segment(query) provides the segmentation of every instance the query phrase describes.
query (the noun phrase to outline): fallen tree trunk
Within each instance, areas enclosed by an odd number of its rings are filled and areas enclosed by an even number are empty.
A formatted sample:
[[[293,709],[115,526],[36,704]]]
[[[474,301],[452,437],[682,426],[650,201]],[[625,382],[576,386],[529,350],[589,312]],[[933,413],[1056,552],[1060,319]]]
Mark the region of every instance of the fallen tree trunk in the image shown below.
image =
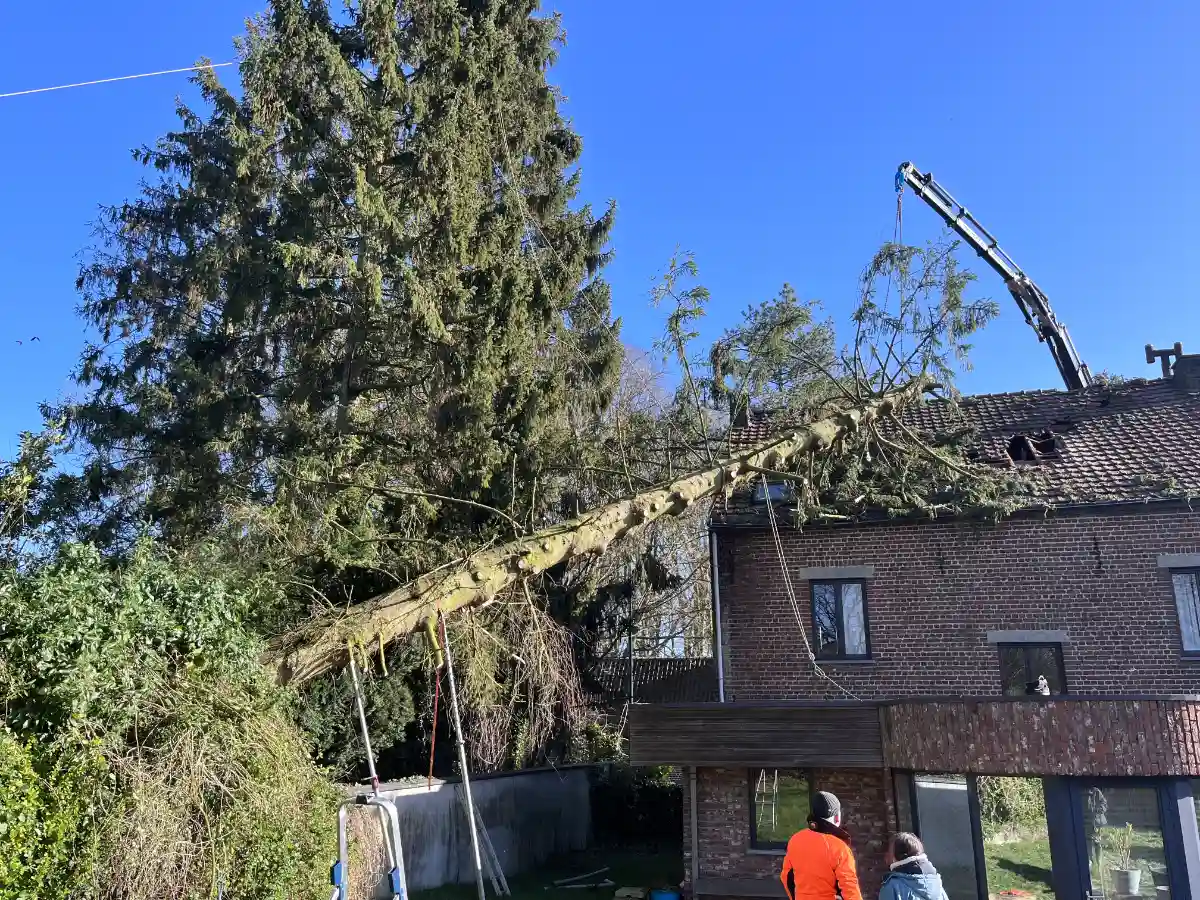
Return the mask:
[[[480,552],[451,571],[430,573],[403,587],[354,606],[343,612],[316,618],[272,642],[266,658],[281,683],[303,683],[347,663],[349,645],[376,646],[418,630],[429,616],[493,599],[502,589],[580,555],[603,553],[610,544],[663,517],[680,515],[695,502],[728,491],[763,470],[781,471],[807,455],[827,452],[838,439],[917,401],[933,384],[920,378],[899,389],[856,404],[848,402],[816,421],[789,429],[758,446],[697,471],[588,512],[576,518],[497,547]]]

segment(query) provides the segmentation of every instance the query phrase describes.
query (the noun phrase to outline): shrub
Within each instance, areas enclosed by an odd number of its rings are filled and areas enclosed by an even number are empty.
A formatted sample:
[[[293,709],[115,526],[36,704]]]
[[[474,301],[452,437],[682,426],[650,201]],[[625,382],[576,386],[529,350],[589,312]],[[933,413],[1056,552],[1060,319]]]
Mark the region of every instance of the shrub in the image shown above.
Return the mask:
[[[272,900],[327,896],[326,868],[335,851],[336,796],[327,776],[310,762],[307,743],[292,721],[289,696],[279,692],[259,662],[262,645],[241,623],[261,596],[253,585],[239,588],[142,543],[123,566],[114,566],[88,547],[69,547],[29,572],[0,571],[0,699],[7,711],[9,753],[3,763],[4,852],[16,892],[1,897],[70,897],[69,881],[92,877],[88,895],[132,900],[209,898],[222,886],[227,900]]]
[[[197,684],[169,698],[148,744],[131,751],[115,765],[126,794],[124,810],[106,829],[101,881],[104,897],[185,900],[213,897],[219,885],[227,898],[260,900],[327,896],[326,879],[335,846],[337,793],[309,758],[304,740],[283,708],[251,702],[220,685]]]
[[[985,776],[977,779],[981,822],[986,835],[990,837],[1002,832],[1022,828],[1033,828],[1044,829],[1046,813],[1041,779],[1035,778]]]
[[[0,723],[0,900],[68,896],[90,880],[97,855],[98,826],[114,800],[106,764],[92,746],[46,747],[31,739],[20,739]]]
[[[595,842],[601,846],[652,849],[680,847],[683,836],[683,808],[682,788],[671,782],[667,768],[636,768],[617,762],[603,767],[591,786],[592,829]]]

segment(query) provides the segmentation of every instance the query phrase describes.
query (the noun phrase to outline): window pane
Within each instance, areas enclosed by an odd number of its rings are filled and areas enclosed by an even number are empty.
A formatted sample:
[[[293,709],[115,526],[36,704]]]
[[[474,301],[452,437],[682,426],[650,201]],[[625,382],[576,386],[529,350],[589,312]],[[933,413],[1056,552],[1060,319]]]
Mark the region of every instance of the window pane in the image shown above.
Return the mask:
[[[765,488],[760,479],[754,486],[754,500],[758,503],[765,503],[768,495],[773,502],[782,502],[791,499],[791,486],[789,482],[768,482]]]
[[[844,636],[844,653],[849,656],[865,656],[867,652],[867,638],[862,584],[846,583],[841,586]]]
[[[1192,792],[1194,809],[1198,830],[1200,830],[1200,779],[1191,779],[1190,784]]]
[[[1037,683],[1039,676],[1045,677],[1049,686],[1051,694],[1060,694],[1065,693],[1065,688],[1061,660],[1061,650],[1055,646],[1033,646],[1028,649],[1028,674],[1031,682]]]
[[[1000,663],[1002,688],[1004,696],[1022,696],[1026,695],[1027,679],[1025,665],[1025,657],[1022,646],[1011,644],[1007,645],[1001,644],[998,648]]]
[[[1175,597],[1179,613],[1183,647],[1185,652],[1200,652],[1200,574],[1183,571],[1172,576]]]
[[[1157,790],[1153,788],[1096,786],[1083,792],[1081,809],[1088,852],[1092,893],[1106,897],[1156,896],[1158,889],[1169,885]]]
[[[751,770],[751,775],[755,780],[751,814],[753,818],[753,846],[757,848],[784,848],[792,835],[805,828],[810,802],[808,781],[802,774],[792,771],[769,769]]]
[[[986,880],[990,896],[1036,898],[1054,898],[1053,871],[1042,779],[1037,778],[981,776],[976,781]]]
[[[836,601],[836,585],[825,583],[814,583],[812,587],[816,650],[818,656],[838,656]]]
[[[965,777],[915,774],[914,779],[919,833],[930,861],[940,872],[947,895],[954,900],[974,900],[978,898],[974,842],[971,820],[968,785]]]

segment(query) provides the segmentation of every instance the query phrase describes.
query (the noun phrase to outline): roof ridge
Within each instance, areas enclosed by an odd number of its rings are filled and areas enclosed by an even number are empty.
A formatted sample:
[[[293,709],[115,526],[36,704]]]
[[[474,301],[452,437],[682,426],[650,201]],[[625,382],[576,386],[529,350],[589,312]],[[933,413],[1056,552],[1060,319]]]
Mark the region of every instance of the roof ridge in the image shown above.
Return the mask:
[[[941,396],[931,398],[928,402],[943,403],[990,399],[1006,399],[1022,397],[1057,397],[1068,398],[1081,397],[1104,392],[1119,392],[1131,387],[1144,388],[1170,384],[1170,379],[1158,378],[1139,378],[1130,378],[1116,385],[1096,383],[1077,391],[1070,391],[1065,389],[1045,388],[965,394],[954,397]],[[751,424],[757,424],[769,422],[777,415],[790,413],[786,408],[754,409],[750,410]]]

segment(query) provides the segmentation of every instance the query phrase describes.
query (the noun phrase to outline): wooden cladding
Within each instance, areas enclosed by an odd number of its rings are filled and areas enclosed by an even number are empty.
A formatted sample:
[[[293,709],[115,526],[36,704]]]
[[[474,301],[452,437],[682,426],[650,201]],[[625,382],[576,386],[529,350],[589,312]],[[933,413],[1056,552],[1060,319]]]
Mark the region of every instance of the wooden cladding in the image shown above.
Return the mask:
[[[630,708],[629,731],[632,765],[680,765],[705,767],[850,768],[880,768],[884,763],[879,709],[873,705],[737,704],[635,705]]]
[[[758,703],[633,705],[629,717],[630,756],[634,765],[677,765],[718,768],[893,768],[919,771],[989,775],[1185,776],[1200,777],[1200,697],[1116,697],[1067,695],[1050,698],[940,698],[874,701],[861,704],[825,703]]]

